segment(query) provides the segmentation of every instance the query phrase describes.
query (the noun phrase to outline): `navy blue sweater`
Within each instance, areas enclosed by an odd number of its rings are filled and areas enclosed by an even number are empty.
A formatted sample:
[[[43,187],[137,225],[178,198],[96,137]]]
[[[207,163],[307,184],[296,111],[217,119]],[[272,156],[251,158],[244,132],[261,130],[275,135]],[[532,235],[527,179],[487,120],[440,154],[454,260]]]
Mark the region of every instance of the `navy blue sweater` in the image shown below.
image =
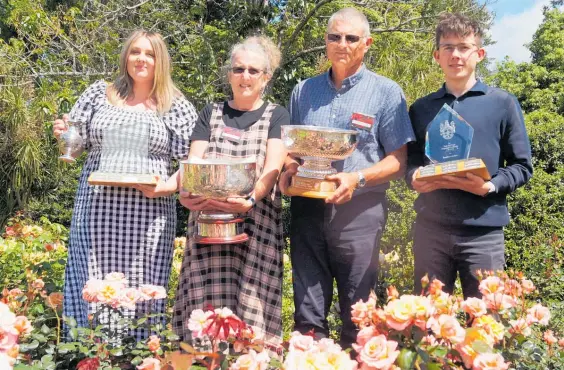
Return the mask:
[[[527,182],[532,177],[531,149],[519,103],[515,97],[504,90],[488,86],[479,80],[468,92],[458,98],[447,92],[445,86],[435,92],[417,100],[410,108],[409,113],[417,141],[408,144],[408,164],[406,180],[410,187],[413,174],[419,166],[430,164],[424,153],[426,128],[445,103],[454,108],[474,129],[473,140],[469,157],[480,158],[485,162],[497,191],[483,197],[459,190],[442,189],[419,195],[414,205],[420,221],[429,222],[441,227],[504,227],[509,221],[506,196]]]

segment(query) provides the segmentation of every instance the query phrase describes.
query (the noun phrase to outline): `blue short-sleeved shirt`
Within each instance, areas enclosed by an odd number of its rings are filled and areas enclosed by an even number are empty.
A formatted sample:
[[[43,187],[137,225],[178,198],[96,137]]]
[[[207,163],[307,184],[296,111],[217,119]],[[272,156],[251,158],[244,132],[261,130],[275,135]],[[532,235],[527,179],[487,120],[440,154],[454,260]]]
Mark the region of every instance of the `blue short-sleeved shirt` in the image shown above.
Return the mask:
[[[409,142],[414,140],[414,135],[409,118],[406,101],[402,90],[397,83],[369,70],[363,65],[359,71],[343,81],[341,88],[337,90],[331,79],[330,71],[312,78],[300,82],[293,90],[289,107],[292,124],[298,124],[330,127],[344,129],[352,129],[359,132],[359,143],[352,155],[343,161],[333,162],[338,171],[355,172],[369,167],[377,163],[388,154],[398,149]],[[370,130],[357,128],[351,124],[353,112],[374,117],[374,123]],[[360,189],[354,194],[369,191],[384,192],[389,186],[389,182],[375,186]]]

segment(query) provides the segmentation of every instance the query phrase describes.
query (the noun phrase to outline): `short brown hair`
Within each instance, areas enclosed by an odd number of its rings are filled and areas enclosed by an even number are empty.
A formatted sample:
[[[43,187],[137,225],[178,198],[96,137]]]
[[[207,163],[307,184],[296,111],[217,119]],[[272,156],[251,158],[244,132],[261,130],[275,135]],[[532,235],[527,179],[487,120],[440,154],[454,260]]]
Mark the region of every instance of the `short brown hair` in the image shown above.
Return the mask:
[[[466,16],[459,13],[444,13],[440,15],[438,24],[435,33],[435,47],[438,51],[441,37],[445,37],[450,35],[454,35],[460,37],[466,37],[473,34],[477,38],[478,46],[481,46],[481,39],[483,35],[482,29],[480,25],[477,21],[471,19]]]

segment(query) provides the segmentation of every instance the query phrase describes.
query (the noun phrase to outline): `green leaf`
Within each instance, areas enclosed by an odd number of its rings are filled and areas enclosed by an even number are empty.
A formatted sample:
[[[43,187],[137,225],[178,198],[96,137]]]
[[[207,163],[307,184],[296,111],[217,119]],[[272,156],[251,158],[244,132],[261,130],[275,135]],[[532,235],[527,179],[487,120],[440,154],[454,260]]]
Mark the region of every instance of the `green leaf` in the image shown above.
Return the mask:
[[[397,360],[398,362],[399,367],[403,370],[409,370],[413,369],[413,364],[416,358],[417,354],[413,351],[410,350],[406,348],[403,348],[400,352],[400,353]]]
[[[110,353],[115,356],[123,356],[123,349],[118,347],[119,348],[115,348],[111,350],[110,349]]]
[[[47,335],[49,334],[51,330],[47,325],[43,324],[40,330],[43,334]]]
[[[75,350],[76,348],[75,344],[69,343],[62,343],[64,344],[59,344],[58,348],[59,352],[64,354]]]

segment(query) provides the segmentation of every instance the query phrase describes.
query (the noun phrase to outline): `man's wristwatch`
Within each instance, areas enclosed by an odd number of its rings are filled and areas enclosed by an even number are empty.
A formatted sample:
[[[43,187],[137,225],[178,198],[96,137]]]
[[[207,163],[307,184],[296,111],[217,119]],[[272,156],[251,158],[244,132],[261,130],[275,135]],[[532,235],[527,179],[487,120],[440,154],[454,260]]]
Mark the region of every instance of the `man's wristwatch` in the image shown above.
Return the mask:
[[[357,172],[358,177],[358,181],[357,186],[359,188],[363,188],[366,184],[366,180],[362,172],[360,171]]]

